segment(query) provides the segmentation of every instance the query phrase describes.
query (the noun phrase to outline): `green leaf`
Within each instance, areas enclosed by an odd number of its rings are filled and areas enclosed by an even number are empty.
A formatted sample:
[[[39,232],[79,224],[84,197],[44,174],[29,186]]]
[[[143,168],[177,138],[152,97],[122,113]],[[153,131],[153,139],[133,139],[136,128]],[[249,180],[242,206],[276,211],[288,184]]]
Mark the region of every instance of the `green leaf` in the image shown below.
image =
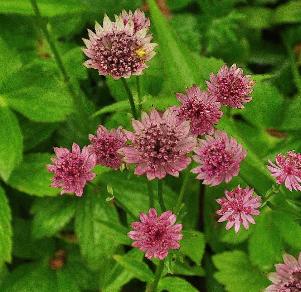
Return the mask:
[[[16,116],[8,109],[0,94],[0,137],[2,137],[0,140],[0,175],[3,179],[3,180],[7,181],[13,170],[20,162],[22,159],[22,155],[23,141],[22,135]]]
[[[11,212],[9,204],[4,191],[0,186],[0,266],[5,262],[10,262],[11,260],[12,246],[12,235],[11,216]]]
[[[227,231],[224,227],[222,234],[223,233],[221,240],[222,242],[232,244],[239,244],[247,240],[250,235],[250,228],[249,230],[241,229],[237,234],[234,229],[228,230]]]
[[[140,261],[135,259],[131,257],[122,256],[118,255],[114,255],[113,258],[125,269],[134,275],[134,276],[142,281],[150,282],[154,280],[154,276],[147,264],[140,260]]]
[[[187,256],[192,260],[198,265],[200,265],[204,253],[205,245],[205,240],[204,236],[201,232],[195,231],[190,231],[184,230],[183,233],[183,238],[181,241],[181,247],[180,251]]]
[[[284,116],[283,121],[281,127],[281,129],[286,130],[299,130],[301,127],[301,110],[300,112],[301,104],[301,96],[297,96],[289,102],[287,100],[287,103],[284,108],[285,108]]]
[[[248,27],[252,29],[262,29],[269,28],[272,24],[272,22],[273,10],[268,8],[262,7],[258,7],[254,6],[256,7],[247,7],[240,10],[240,11],[246,18],[247,19],[252,19],[252,21],[246,21],[244,24]]]
[[[73,103],[69,92],[67,91],[66,86],[63,82],[59,80],[60,77],[54,64],[48,62],[36,61],[35,62],[26,66],[7,77],[0,88],[1,94],[6,98],[8,105],[28,118],[33,121],[42,122],[53,122],[65,120],[67,116],[73,111]]]
[[[51,154],[47,153],[35,153],[33,154],[29,154],[25,156],[23,161],[13,172],[8,182],[10,186],[22,192],[26,193],[30,195],[43,196],[54,196],[58,194],[59,190],[55,188],[50,187],[51,180],[52,174],[47,171],[46,165],[51,163]]]
[[[214,275],[218,282],[225,285],[226,291],[232,292],[245,291],[252,292],[256,292],[261,291],[269,285],[269,281],[267,280],[266,276],[253,267],[250,262],[247,256],[244,252],[236,250],[237,251],[226,252],[219,254],[213,256],[213,260],[214,264],[218,270]]]
[[[118,215],[115,208],[109,206],[105,199],[104,195],[99,194],[99,191],[96,192],[88,191],[79,200],[77,207],[75,219],[75,231],[78,238],[82,255],[85,259],[90,267],[94,269],[101,267],[108,257],[112,256],[119,243],[115,241],[114,234],[108,233],[100,221],[113,222],[114,224],[118,224]]]
[[[301,22],[301,2],[300,0],[297,0],[293,1],[288,1],[290,2],[284,4],[277,7],[273,14],[273,22],[276,24],[292,23]]]
[[[178,292],[184,292],[182,291],[189,292],[197,292],[198,290],[187,281],[181,278],[177,277],[172,277],[168,276],[170,277],[165,277],[161,279],[158,285],[159,291],[163,291]]]
[[[31,210],[34,215],[32,230],[33,237],[38,239],[44,237],[49,237],[55,235],[59,231],[71,220],[75,213],[76,207],[76,201],[72,197],[66,196],[68,197],[50,198],[36,199],[33,205]]]
[[[250,238],[249,243],[249,249],[250,259],[253,264],[257,266],[264,271],[268,271],[273,267],[274,263],[280,261],[283,251],[282,239],[279,235],[278,229],[273,220],[272,213],[270,212],[262,212],[258,218],[255,218],[256,222],[255,226],[253,228],[253,232]]]

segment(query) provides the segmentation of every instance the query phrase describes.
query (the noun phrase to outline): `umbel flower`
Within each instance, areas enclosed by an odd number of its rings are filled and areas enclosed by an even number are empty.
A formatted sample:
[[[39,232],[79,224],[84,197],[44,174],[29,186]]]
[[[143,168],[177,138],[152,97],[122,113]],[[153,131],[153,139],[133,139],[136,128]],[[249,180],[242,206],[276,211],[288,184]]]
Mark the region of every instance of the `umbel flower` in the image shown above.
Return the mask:
[[[118,79],[122,77],[127,78],[133,75],[140,75],[147,66],[147,62],[155,55],[154,48],[156,44],[151,42],[152,36],[148,33],[149,23],[149,19],[145,17],[144,13],[138,10],[133,13],[124,11],[121,15],[115,17],[115,22],[113,22],[105,15],[102,26],[96,23],[95,28],[95,33],[88,29],[89,36],[89,40],[83,39],[86,46],[84,52],[89,59],[85,62],[85,66],[89,68],[93,68],[98,70],[100,75],[108,76],[109,75],[116,79]]]
[[[235,108],[244,108],[244,104],[251,101],[251,96],[252,88],[255,83],[251,79],[250,75],[243,75],[243,69],[239,68],[234,64],[230,68],[225,65],[221,68],[217,75],[211,74],[210,77],[210,81],[207,81],[208,91],[210,95],[215,97],[217,101],[224,105],[226,105]]]
[[[56,157],[52,159],[53,164],[47,166],[49,172],[54,173],[51,186],[57,188],[62,188],[61,194],[66,193],[74,193],[78,196],[82,196],[83,190],[86,183],[94,179],[95,175],[92,170],[96,163],[96,158],[95,154],[90,154],[88,148],[89,147],[84,147],[81,152],[79,145],[73,143],[72,147],[72,151],[70,151],[66,148],[59,148],[55,147],[54,149]]]
[[[275,159],[275,163],[269,161],[268,169],[270,170],[271,174],[275,177],[278,184],[284,184],[286,188],[290,190],[290,191],[294,190],[301,191],[301,153],[295,153],[294,151],[290,151],[285,155],[281,154],[277,154]]]
[[[285,253],[283,256],[284,263],[275,265],[276,269],[276,272],[270,273],[268,277],[272,282],[273,284],[269,286],[264,290],[267,292],[301,292],[301,253],[299,253],[299,258],[297,259],[291,255]]]
[[[207,92],[201,91],[199,87],[195,86],[190,87],[192,88],[187,89],[186,94],[178,93],[176,95],[181,104],[177,109],[178,115],[181,121],[188,120],[190,121],[191,133],[197,135],[212,134],[214,129],[214,125],[218,123],[223,113],[220,109],[221,105],[214,96],[209,96]]]
[[[156,258],[162,260],[167,256],[170,249],[179,249],[180,247],[179,240],[183,239],[182,238],[182,224],[175,224],[176,220],[176,216],[171,211],[167,211],[158,216],[156,211],[154,208],[150,209],[148,214],[140,213],[140,222],[133,222],[131,226],[133,230],[128,233],[129,237],[134,240],[132,246],[138,248],[145,253],[145,257],[149,259]]]
[[[229,182],[233,177],[238,175],[241,161],[246,157],[247,153],[239,143],[233,138],[229,138],[227,134],[220,131],[216,131],[214,136],[207,136],[205,140],[201,140],[199,146],[195,150],[194,160],[200,164],[200,165],[192,170],[192,172],[198,174],[196,178],[202,180],[204,184],[213,186],[221,183],[224,181]]]
[[[150,114],[142,113],[142,121],[134,120],[132,122],[135,133],[127,132],[127,138],[131,141],[131,145],[122,148],[120,152],[124,157],[124,162],[131,164],[136,164],[135,175],[146,175],[149,180],[157,178],[162,179],[168,174],[178,176],[180,171],[186,168],[191,161],[187,154],[192,151],[196,144],[196,139],[190,135],[189,121],[181,122],[179,121],[174,110],[170,108],[161,115],[155,110],[151,110]]]
[[[249,229],[249,223],[256,224],[252,216],[259,215],[260,212],[257,210],[261,205],[261,197],[253,194],[254,190],[248,187],[242,188],[239,186],[231,191],[225,191],[225,196],[217,200],[217,202],[222,207],[216,213],[221,216],[217,222],[222,222],[227,221],[226,228],[228,231],[233,225],[236,233],[240,230],[241,223],[245,229]]]
[[[118,152],[121,148],[125,146],[127,139],[122,129],[120,128],[109,131],[104,127],[100,125],[97,130],[96,136],[94,135],[89,135],[89,139],[91,143],[89,147],[90,152],[95,154],[97,159],[96,163],[102,165],[116,169],[120,168],[122,161],[122,156]]]

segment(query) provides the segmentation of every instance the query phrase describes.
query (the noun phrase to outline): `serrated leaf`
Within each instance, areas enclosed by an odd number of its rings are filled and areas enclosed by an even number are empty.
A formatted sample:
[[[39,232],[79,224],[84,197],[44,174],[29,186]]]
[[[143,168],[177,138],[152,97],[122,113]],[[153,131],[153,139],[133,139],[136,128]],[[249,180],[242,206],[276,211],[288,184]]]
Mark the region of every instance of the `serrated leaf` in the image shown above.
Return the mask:
[[[264,271],[268,271],[273,267],[274,263],[280,261],[282,256],[284,247],[283,246],[282,239],[279,235],[278,230],[273,221],[272,212],[262,212],[262,214],[256,218],[256,223],[253,228],[253,232],[249,240],[249,244],[248,246],[250,257],[251,262],[258,267]]]
[[[134,275],[134,276],[142,281],[150,282],[153,281],[154,277],[153,273],[147,265],[147,264],[140,260],[135,259],[135,258],[117,255],[114,255],[113,258],[125,269]]]
[[[91,268],[95,269],[101,267],[105,260],[113,254],[119,243],[115,241],[114,235],[107,233],[103,226],[104,225],[98,221],[114,222],[112,223],[118,224],[118,215],[115,208],[111,206],[111,207],[106,203],[105,196],[100,194],[97,192],[87,191],[78,203],[75,218],[75,231],[78,238],[82,255]]]
[[[189,230],[184,230],[183,233],[183,238],[180,243],[181,245],[180,251],[187,256],[198,265],[200,265],[204,253],[205,245],[205,239],[203,233],[196,231]]]
[[[13,172],[8,182],[10,186],[22,192],[26,193],[30,195],[43,196],[54,196],[58,194],[59,190],[55,188],[50,187],[51,180],[52,174],[47,171],[46,165],[51,163],[51,159],[52,155],[48,153],[36,153],[32,154],[29,154],[25,156],[23,161]]]
[[[254,292],[262,291],[266,287],[269,285],[269,281],[267,280],[266,276],[253,267],[250,262],[247,256],[244,252],[236,250],[237,251],[226,252],[219,254],[213,256],[213,260],[214,264],[218,270],[214,275],[218,282],[225,285],[226,291],[233,292],[243,291]]]
[[[20,162],[22,160],[23,142],[22,134],[16,116],[10,110],[7,106],[3,101],[0,92],[0,137],[2,137],[0,140],[0,175],[3,179],[3,180],[7,181],[13,170]]]
[[[0,266],[5,262],[10,262],[11,260],[12,246],[12,237],[11,216],[11,212],[9,204],[4,191],[0,186]]]
[[[61,197],[57,198],[49,198],[37,199],[34,203],[31,210],[34,215],[32,230],[33,237],[38,239],[44,237],[49,237],[56,234],[59,231],[71,220],[75,213],[76,207],[76,201],[71,197]]]
[[[158,287],[159,291],[163,291],[176,292],[184,292],[182,291],[189,292],[197,292],[198,290],[187,281],[181,278],[177,277],[165,277],[161,279],[158,285]]]

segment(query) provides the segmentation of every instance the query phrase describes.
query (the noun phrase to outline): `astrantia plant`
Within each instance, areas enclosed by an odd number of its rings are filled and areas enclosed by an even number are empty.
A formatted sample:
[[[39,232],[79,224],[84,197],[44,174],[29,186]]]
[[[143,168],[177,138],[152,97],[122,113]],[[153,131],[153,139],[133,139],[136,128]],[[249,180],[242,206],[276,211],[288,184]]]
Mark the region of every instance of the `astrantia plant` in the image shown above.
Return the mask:
[[[300,25],[298,1],[233,1],[205,0],[159,1],[155,0],[135,1],[43,1],[31,0],[26,4],[5,0],[0,5],[0,226],[0,291],[37,292],[123,291],[170,292],[245,292],[301,292],[301,151],[300,134],[301,128]]]

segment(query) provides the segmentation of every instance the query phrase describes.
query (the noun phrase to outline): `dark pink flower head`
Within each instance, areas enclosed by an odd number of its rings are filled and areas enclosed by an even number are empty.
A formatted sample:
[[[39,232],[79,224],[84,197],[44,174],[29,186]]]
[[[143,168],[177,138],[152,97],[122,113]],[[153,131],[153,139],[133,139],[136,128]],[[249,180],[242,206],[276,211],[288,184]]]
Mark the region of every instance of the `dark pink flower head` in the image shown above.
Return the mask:
[[[70,151],[66,148],[59,148],[55,147],[54,149],[56,157],[52,159],[53,164],[47,166],[49,172],[54,173],[51,186],[57,188],[62,188],[61,194],[66,193],[74,193],[78,196],[82,196],[83,190],[86,183],[94,179],[95,175],[92,171],[96,163],[96,156],[89,153],[88,147],[84,147],[81,152],[79,145],[73,143],[72,147],[72,151]]]
[[[222,183],[223,181],[228,182],[234,177],[238,175],[241,161],[246,157],[247,153],[239,143],[233,138],[229,138],[227,134],[220,131],[216,131],[214,136],[207,136],[205,140],[201,140],[200,145],[195,150],[196,155],[194,156],[194,160],[200,164],[200,165],[192,170],[192,172],[198,174],[196,178],[202,180],[204,184],[213,186]]]
[[[140,213],[140,222],[135,222],[131,225],[133,230],[128,233],[129,237],[134,240],[132,246],[138,248],[145,253],[145,257],[149,259],[156,258],[162,260],[167,256],[170,249],[179,249],[180,247],[179,240],[183,239],[182,238],[182,224],[175,224],[176,220],[176,216],[171,211],[167,211],[158,216],[156,210],[152,208],[150,209],[148,214]]]
[[[253,195],[254,191],[250,187],[242,188],[239,186],[231,191],[225,191],[225,196],[217,200],[217,202],[222,207],[216,213],[221,216],[217,222],[222,222],[227,221],[226,228],[228,230],[234,226],[235,232],[238,232],[242,223],[245,229],[249,229],[249,223],[256,224],[252,216],[259,215],[260,212],[257,210],[261,205],[261,196]]]
[[[273,176],[275,177],[278,184],[285,184],[285,187],[291,191],[293,190],[301,191],[301,153],[296,153],[293,151],[289,151],[286,155],[280,154],[277,155],[274,163],[270,161],[269,162],[268,168]]]
[[[90,152],[95,154],[97,159],[97,164],[103,165],[111,168],[116,169],[120,168],[122,161],[122,156],[118,152],[121,148],[125,146],[127,139],[122,129],[120,128],[109,131],[104,127],[100,125],[97,130],[96,136],[92,135],[89,135],[89,139],[91,143],[89,147]]]
[[[134,31],[138,31],[144,28],[149,29],[150,25],[150,19],[147,17],[146,17],[144,12],[139,9],[136,9],[134,13],[131,11],[128,12],[124,10],[122,11],[121,15],[120,15],[123,20],[125,26],[129,21],[133,21],[134,27]],[[118,16],[115,16],[116,21],[118,20]]]
[[[191,133],[197,135],[212,134],[214,129],[214,125],[218,123],[223,113],[220,109],[221,105],[213,96],[209,96],[207,92],[202,92],[199,87],[195,86],[190,87],[192,88],[187,89],[186,94],[177,93],[178,100],[182,103],[180,107],[177,108],[178,114],[181,121],[188,120],[190,121]]]
[[[124,162],[132,164],[136,164],[135,175],[146,175],[149,180],[157,178],[162,179],[168,174],[178,176],[180,171],[186,168],[191,161],[187,154],[192,151],[196,144],[196,138],[190,135],[189,121],[181,122],[179,121],[174,110],[170,108],[161,115],[155,110],[152,110],[149,115],[143,112],[141,121],[133,120],[132,124],[135,131],[134,133],[128,132],[127,134],[128,138],[132,143],[128,146],[121,149],[120,153],[124,155]]]
[[[116,21],[112,22],[105,14],[102,27],[96,22],[95,29],[95,33],[89,30],[89,40],[83,39],[86,46],[84,52],[89,59],[85,62],[85,66],[89,68],[93,68],[98,70],[100,75],[108,76],[109,75],[116,79],[118,79],[122,77],[127,78],[133,75],[141,75],[143,70],[148,67],[146,63],[155,55],[154,49],[156,45],[155,43],[151,43],[152,36],[148,31],[147,20],[145,20],[139,12],[135,12],[133,16],[130,12],[126,20],[125,14],[116,16]]]
[[[275,265],[276,269],[276,272],[270,273],[268,277],[272,282],[273,284],[266,288],[265,292],[301,292],[301,253],[299,253],[299,257],[298,259],[288,254],[284,254],[283,257],[284,263]]]
[[[215,97],[217,101],[224,105],[226,105],[235,108],[244,108],[244,104],[251,101],[251,94],[254,83],[251,79],[249,75],[243,75],[243,69],[239,68],[234,64],[230,68],[225,65],[221,68],[217,75],[211,74],[210,77],[210,81],[207,81],[208,90],[209,94]]]

